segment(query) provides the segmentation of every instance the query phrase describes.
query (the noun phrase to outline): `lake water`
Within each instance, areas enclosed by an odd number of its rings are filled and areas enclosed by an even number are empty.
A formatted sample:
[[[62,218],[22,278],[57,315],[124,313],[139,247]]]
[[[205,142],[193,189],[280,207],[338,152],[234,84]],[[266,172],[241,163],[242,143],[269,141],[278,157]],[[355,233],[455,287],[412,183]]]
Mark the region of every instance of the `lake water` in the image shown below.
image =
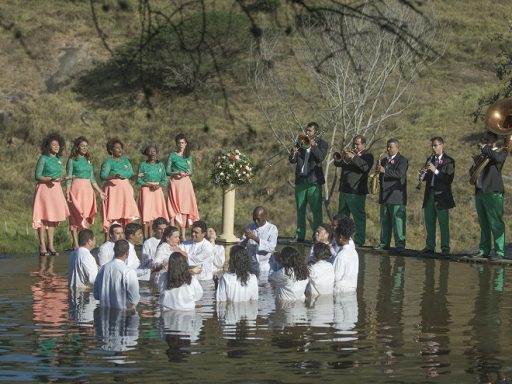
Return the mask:
[[[159,313],[156,295],[146,283],[141,284],[142,301],[136,313],[100,310],[90,296],[68,297],[66,275],[66,256],[59,256],[56,265],[57,277],[49,281],[28,276],[30,271],[35,270],[37,261],[33,255],[3,255],[0,261],[0,382],[79,383],[195,383],[199,382],[288,383],[336,382],[351,383],[479,383],[512,382],[512,320],[511,270],[504,267],[366,254],[361,256],[359,289],[356,295],[335,298],[328,297],[309,303],[275,304],[268,287],[261,287],[259,303],[244,303],[217,307],[213,299],[213,288],[208,286],[194,313],[176,312]]]

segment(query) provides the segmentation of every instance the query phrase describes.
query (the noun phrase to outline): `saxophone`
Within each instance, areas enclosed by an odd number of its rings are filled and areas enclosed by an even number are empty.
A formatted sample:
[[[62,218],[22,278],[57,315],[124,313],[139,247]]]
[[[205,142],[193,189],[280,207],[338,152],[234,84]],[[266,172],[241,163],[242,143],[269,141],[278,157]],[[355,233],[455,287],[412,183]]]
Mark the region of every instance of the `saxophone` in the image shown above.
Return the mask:
[[[370,193],[375,195],[379,194],[380,190],[380,175],[379,168],[381,160],[386,156],[387,156],[387,150],[379,155],[378,159],[375,165],[374,172],[370,175],[369,176],[369,191]]]

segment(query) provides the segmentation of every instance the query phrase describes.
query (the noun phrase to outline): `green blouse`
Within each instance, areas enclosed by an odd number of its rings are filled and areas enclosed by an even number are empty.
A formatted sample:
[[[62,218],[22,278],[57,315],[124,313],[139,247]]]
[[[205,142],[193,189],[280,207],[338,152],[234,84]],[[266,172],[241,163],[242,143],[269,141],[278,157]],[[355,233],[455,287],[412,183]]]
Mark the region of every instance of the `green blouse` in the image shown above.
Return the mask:
[[[41,177],[50,177],[56,179],[61,177],[63,168],[63,162],[61,158],[56,156],[49,156],[44,154],[40,156],[37,162],[35,172],[35,180],[40,182]]]
[[[125,156],[121,156],[118,160],[114,160],[112,157],[106,158],[101,167],[100,176],[101,180],[106,181],[109,176],[114,176],[117,174],[124,178],[130,178],[135,175],[131,164],[129,160]]]
[[[159,161],[151,163],[144,161],[139,166],[138,174],[144,173],[143,177],[138,177],[136,184],[140,186],[147,182],[157,182],[165,188],[168,184],[168,180],[165,168],[163,163]]]
[[[92,184],[96,184],[96,180],[94,176],[93,167],[91,163],[83,156],[78,156],[77,159],[69,158],[67,164],[67,176],[73,176],[74,178],[85,179],[90,179]],[[72,184],[72,180],[67,180],[66,184],[69,185],[68,186]]]
[[[180,156],[175,152],[171,152],[168,158],[166,170],[168,176],[172,176],[175,173],[184,171],[188,171],[192,174],[192,156],[184,157]]]

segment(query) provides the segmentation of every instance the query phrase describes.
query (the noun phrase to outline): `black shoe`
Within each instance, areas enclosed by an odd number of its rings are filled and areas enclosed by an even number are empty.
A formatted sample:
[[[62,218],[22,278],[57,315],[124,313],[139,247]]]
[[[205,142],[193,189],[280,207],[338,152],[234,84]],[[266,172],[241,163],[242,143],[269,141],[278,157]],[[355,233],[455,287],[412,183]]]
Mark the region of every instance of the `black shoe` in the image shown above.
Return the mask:
[[[441,252],[442,257],[445,258],[450,258],[451,254],[449,249],[443,249]]]
[[[391,248],[389,246],[385,246],[380,244],[372,248],[375,250],[380,251],[387,251]]]
[[[403,247],[397,247],[396,249],[395,247],[394,253],[400,255],[404,254],[405,252],[405,248]]]
[[[435,252],[434,250],[427,247],[426,247],[420,252],[427,254],[434,254]]]

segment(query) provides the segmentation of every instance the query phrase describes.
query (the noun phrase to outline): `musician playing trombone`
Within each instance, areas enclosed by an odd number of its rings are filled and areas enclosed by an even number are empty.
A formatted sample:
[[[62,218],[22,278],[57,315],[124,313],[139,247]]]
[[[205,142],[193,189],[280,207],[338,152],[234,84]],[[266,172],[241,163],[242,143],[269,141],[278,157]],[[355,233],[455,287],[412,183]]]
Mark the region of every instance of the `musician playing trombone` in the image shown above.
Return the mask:
[[[435,252],[436,239],[436,219],[439,223],[439,227],[441,236],[441,252],[444,257],[449,257],[450,251],[449,209],[455,207],[451,186],[454,178],[455,166],[454,159],[444,152],[444,141],[442,137],[432,137],[431,142],[432,153],[427,159],[425,165],[419,172],[419,181],[418,186],[421,186],[421,182],[425,182],[425,189],[423,201],[424,217],[426,232],[426,243],[422,252],[432,254]]]
[[[495,252],[494,257],[499,259],[504,257],[505,245],[505,225],[503,220],[504,206],[504,185],[501,173],[503,166],[508,154],[508,150],[498,150],[497,145],[498,135],[488,130],[484,137],[483,142],[479,144],[481,153],[489,159],[488,163],[476,179],[475,188],[475,202],[481,233],[479,247],[479,253],[473,256],[480,257],[490,258],[492,236],[494,239],[494,244]]]
[[[339,192],[339,199],[338,212],[349,217],[352,215],[355,223],[355,232],[354,241],[356,246],[361,246],[365,244],[366,230],[366,212],[365,208],[368,191],[368,173],[372,169],[374,161],[373,155],[366,150],[366,138],[362,135],[357,135],[352,139],[352,150],[345,150],[341,153],[337,152],[334,155],[334,165],[341,168],[341,174]]]
[[[308,202],[313,216],[312,230],[313,234],[317,227],[323,222],[322,217],[322,185],[325,184],[325,179],[322,164],[327,154],[328,148],[328,143],[318,137],[319,125],[315,122],[311,122],[306,125],[305,133],[307,137],[307,142],[303,145],[297,145],[291,148],[289,159],[290,163],[295,164],[295,196],[297,215],[297,222],[296,237],[297,241],[304,241],[306,233],[306,209]]]

